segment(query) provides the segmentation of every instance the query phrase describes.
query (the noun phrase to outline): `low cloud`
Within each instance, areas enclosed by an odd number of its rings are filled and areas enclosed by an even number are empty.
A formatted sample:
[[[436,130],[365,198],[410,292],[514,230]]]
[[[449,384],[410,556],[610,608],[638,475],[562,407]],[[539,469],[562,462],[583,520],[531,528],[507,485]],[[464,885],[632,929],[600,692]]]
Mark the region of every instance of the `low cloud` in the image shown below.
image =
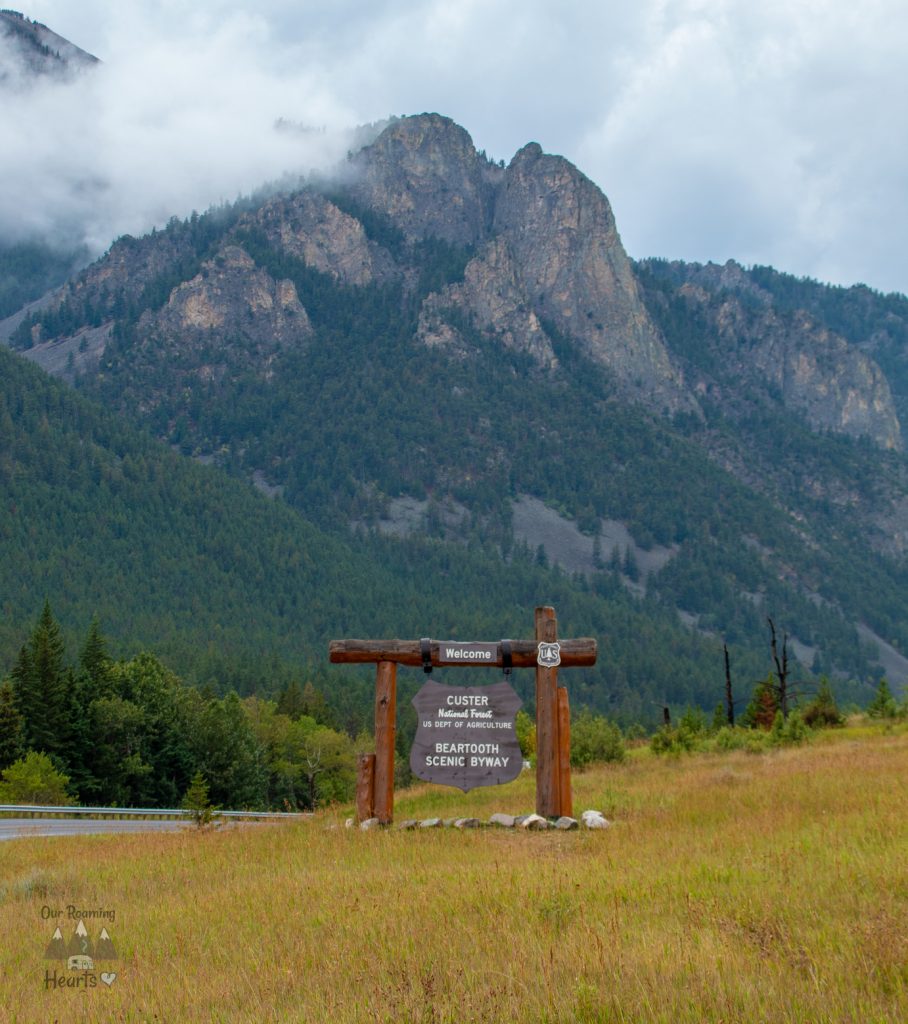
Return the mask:
[[[908,85],[908,19],[899,0],[870,0],[858,6],[840,1],[651,0],[553,4],[546,0],[261,0],[257,3],[166,0],[34,0],[25,12],[103,59],[105,65],[67,91],[44,85],[19,105],[0,104],[1,231],[84,225],[95,249],[122,231],[140,231],[313,165],[324,167],[346,150],[345,127],[398,114],[434,110],[455,118],[492,157],[506,159],[531,139],[571,159],[608,194],[629,253],[722,262],[729,257],[842,283],[864,282],[885,290],[908,290],[901,250],[908,227],[908,142],[900,128]],[[321,128],[325,134],[274,132],[278,117]]]
[[[168,220],[247,193],[277,178],[332,166],[344,153],[349,139],[342,127],[354,123],[354,113],[344,108],[303,68],[273,69],[266,60],[272,43],[264,21],[236,15],[187,33],[163,33],[160,26],[134,17],[111,24],[110,51],[99,64],[65,80],[48,76],[10,82],[0,105],[0,174],[5,186],[0,192],[0,235],[10,238],[37,236],[60,239],[65,245],[84,241],[96,253],[122,233],[141,233]],[[284,117],[283,131],[275,126]]]

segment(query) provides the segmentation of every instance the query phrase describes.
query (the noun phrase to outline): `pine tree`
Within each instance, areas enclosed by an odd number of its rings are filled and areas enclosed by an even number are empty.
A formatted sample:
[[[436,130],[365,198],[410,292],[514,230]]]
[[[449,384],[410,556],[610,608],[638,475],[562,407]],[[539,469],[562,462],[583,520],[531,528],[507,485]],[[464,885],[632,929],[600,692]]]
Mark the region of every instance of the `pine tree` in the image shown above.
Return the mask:
[[[4,682],[0,687],[0,771],[8,767],[22,756],[24,752],[23,740],[24,736],[23,719],[16,706],[13,688],[9,682]]]
[[[772,728],[775,720],[776,714],[780,710],[775,684],[770,674],[766,680],[758,682],[755,689],[750,703],[747,708],[743,717],[743,723],[748,726],[768,730]]]
[[[297,681],[293,679],[284,689],[279,696],[277,706],[278,713],[287,715],[291,720],[295,720],[305,713],[305,702],[302,689]]]
[[[22,650],[12,672],[16,706],[23,719],[26,747],[51,754],[66,752],[70,730],[67,674],[64,667],[64,646],[59,627],[52,614],[49,601],[45,601],[41,615],[28,643]]]
[[[189,811],[194,822],[200,828],[212,823],[216,810],[211,803],[209,797],[208,785],[201,771],[196,771],[187,790],[182,802],[183,808]]]
[[[868,716],[876,718],[892,718],[896,716],[897,712],[896,702],[886,679],[882,678],[879,683],[875,697],[867,707]]]
[[[809,727],[835,726],[843,724],[843,717],[838,708],[827,677],[822,676],[815,698],[807,706],[804,711],[804,720]]]
[[[107,652],[107,641],[101,631],[98,616],[93,616],[80,656],[79,666],[92,684],[93,696],[110,696],[110,674],[111,660]]]

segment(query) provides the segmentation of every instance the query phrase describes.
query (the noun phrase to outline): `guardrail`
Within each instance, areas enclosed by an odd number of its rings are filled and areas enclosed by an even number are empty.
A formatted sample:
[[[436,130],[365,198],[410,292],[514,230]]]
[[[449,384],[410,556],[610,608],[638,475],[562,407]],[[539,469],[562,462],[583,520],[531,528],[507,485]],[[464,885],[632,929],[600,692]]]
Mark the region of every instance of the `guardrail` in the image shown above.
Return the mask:
[[[183,818],[192,819],[194,812],[184,809],[168,809],[25,805],[0,805],[0,817],[34,817],[131,818],[164,819]],[[258,820],[287,820],[313,817],[310,812],[263,812],[228,810],[216,810],[213,816],[223,818]]]

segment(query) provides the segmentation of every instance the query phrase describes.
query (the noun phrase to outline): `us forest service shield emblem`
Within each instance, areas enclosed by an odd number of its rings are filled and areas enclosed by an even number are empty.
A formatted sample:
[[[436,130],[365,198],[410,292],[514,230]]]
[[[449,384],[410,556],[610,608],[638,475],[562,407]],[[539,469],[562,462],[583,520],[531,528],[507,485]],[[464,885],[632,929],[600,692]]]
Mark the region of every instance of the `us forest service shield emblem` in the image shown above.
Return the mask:
[[[466,792],[475,787],[501,784],[511,781],[520,774],[523,760],[516,734],[516,715],[523,702],[508,682],[502,681],[490,686],[468,687],[452,687],[428,680],[411,700],[417,712],[417,729],[410,755],[412,773],[423,780],[457,787]]]
[[[538,646],[537,663],[540,666],[546,668],[553,668],[557,667],[561,664],[560,653],[560,644],[556,642],[540,642]]]

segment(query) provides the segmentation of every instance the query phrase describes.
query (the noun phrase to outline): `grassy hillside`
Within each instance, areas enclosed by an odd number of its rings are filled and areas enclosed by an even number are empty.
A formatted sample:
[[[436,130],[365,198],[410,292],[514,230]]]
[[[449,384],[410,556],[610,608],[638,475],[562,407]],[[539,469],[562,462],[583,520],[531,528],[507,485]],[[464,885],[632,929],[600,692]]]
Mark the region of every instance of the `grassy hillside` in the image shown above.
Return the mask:
[[[564,833],[347,831],[326,814],[306,824],[203,833],[17,841],[6,844],[0,869],[0,985],[12,1024],[35,1020],[281,1022],[289,1021],[538,1022],[836,1022],[895,1024],[908,1018],[907,863],[908,733],[850,730],[803,747],[766,754],[699,755],[676,760],[645,756],[575,777],[576,804],[601,808],[614,822],[608,831]],[[41,910],[69,905],[115,911],[107,925],[119,953],[114,983],[83,993],[45,991],[43,952],[54,929]],[[524,777],[503,788],[468,794],[426,786],[399,796],[398,815],[528,810],[533,802],[531,779]]]

